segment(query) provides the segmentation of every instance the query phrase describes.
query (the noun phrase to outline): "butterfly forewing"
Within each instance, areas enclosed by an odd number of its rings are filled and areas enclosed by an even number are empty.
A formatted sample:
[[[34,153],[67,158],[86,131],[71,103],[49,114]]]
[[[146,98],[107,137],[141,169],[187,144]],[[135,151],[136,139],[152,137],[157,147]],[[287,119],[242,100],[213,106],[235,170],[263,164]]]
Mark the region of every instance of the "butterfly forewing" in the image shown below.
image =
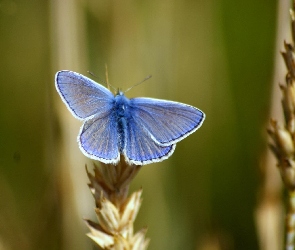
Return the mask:
[[[168,158],[174,151],[176,145],[165,146],[161,146],[154,141],[151,137],[147,130],[141,125],[137,119],[130,118],[125,132],[126,136],[126,140],[124,152],[127,161],[133,164],[142,165],[154,162],[159,162],[163,160]]]
[[[90,79],[84,76],[74,72],[70,71],[59,71],[56,75],[56,87],[62,99],[66,105],[75,117],[79,119],[84,119],[96,114],[104,113],[110,110],[113,106],[114,97],[112,93],[106,88]]]
[[[120,157],[118,146],[118,135],[115,117],[113,112],[110,112],[103,117],[100,115],[95,116],[84,123],[81,129],[80,133],[78,137],[78,142],[81,149],[84,154],[93,159],[99,160],[105,163],[112,163],[114,164],[118,162]]]
[[[132,109],[132,115],[135,120],[140,124],[146,128],[149,132],[154,140],[161,145],[167,146],[174,144],[179,141],[183,139],[198,129],[202,124],[205,118],[205,114],[200,110],[192,106],[176,102],[155,99],[149,98],[134,98],[130,100],[130,104]]]

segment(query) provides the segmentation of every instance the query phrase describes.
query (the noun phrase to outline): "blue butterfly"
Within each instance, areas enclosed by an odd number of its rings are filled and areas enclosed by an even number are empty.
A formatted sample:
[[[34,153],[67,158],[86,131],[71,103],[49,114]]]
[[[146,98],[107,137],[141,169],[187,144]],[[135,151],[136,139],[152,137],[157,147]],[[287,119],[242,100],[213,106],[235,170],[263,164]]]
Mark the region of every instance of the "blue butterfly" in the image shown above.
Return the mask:
[[[177,143],[198,129],[202,124],[205,118],[205,114],[200,110],[190,105],[169,101],[150,98],[136,98],[128,99],[121,90],[114,96],[107,88],[80,74],[70,71],[65,70],[57,72],[55,79],[56,88],[62,99],[74,117],[84,121],[78,136],[78,143],[81,150],[87,157],[97,160],[107,164],[116,164],[119,162],[121,153],[125,158],[126,162],[130,164],[143,165],[164,160],[171,156],[175,149]]]

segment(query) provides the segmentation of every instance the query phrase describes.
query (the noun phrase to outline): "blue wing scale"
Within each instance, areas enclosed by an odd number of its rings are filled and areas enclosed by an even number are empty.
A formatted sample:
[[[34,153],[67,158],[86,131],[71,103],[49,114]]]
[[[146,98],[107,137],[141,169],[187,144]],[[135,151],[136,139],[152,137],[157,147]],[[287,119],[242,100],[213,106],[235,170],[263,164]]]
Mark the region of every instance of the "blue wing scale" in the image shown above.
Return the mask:
[[[92,80],[80,74],[70,71],[59,71],[56,75],[56,88],[62,99],[68,108],[75,117],[82,120],[99,113],[104,113],[110,110],[113,106],[114,97],[112,93],[106,88],[98,84]]]
[[[132,114],[135,120],[147,129],[151,135],[155,142],[161,145],[168,146],[174,144],[178,142],[197,130],[202,124],[205,118],[205,114],[200,110],[192,106],[176,102],[169,101],[156,99],[146,98],[134,98],[130,100],[130,104],[132,109]]]
[[[113,124],[116,124],[115,118],[113,113],[109,113],[103,117],[99,116],[95,116],[85,122],[81,128],[78,138],[79,147],[84,154],[90,158],[101,161],[105,163],[110,163],[115,164],[120,160],[120,155],[118,147],[118,136],[117,127]]]
[[[154,162],[159,162],[171,156],[175,149],[176,145],[161,146],[154,141],[151,137],[147,130],[140,124],[131,117],[129,118],[126,134],[126,140],[124,152],[125,158],[128,162],[133,164],[140,165],[148,164]]]

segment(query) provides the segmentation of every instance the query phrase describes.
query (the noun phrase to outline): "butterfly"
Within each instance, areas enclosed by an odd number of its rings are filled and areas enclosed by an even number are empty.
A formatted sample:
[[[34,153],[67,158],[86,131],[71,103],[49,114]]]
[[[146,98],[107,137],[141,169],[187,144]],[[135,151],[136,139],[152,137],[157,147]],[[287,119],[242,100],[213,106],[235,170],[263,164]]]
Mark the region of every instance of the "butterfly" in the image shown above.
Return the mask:
[[[80,149],[89,158],[100,161],[107,164],[117,164],[120,160],[120,155],[124,156],[126,162],[130,164],[141,165],[162,161],[171,156],[175,149],[177,143],[197,130],[202,124],[205,118],[205,114],[201,110],[189,105],[176,102],[151,98],[141,98],[143,97],[128,99],[121,90],[115,95],[105,87],[86,77],[78,73],[70,71],[64,70],[56,73],[55,80],[55,86],[63,101],[75,118],[84,121],[77,138]]]

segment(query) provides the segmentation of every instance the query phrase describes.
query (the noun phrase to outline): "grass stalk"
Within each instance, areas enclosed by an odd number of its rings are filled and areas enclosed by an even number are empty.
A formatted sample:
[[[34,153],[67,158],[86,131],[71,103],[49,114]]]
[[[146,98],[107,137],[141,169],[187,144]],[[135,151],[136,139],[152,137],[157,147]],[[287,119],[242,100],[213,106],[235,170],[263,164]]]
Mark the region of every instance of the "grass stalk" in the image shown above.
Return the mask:
[[[282,104],[285,121],[284,125],[280,125],[276,120],[271,120],[271,128],[267,131],[272,139],[270,147],[277,159],[277,165],[284,185],[287,191],[287,207],[285,225],[285,250],[291,250],[295,249],[295,60],[294,53],[295,31],[295,14],[294,16],[295,0],[293,4],[293,9],[290,10],[291,18],[292,43],[284,42],[284,50],[282,53],[287,69],[287,75],[286,73],[285,83],[280,85],[280,88],[282,92]]]
[[[121,156],[121,160],[118,165],[106,164],[101,163],[99,166],[94,165],[94,174],[92,174],[86,169],[87,174],[90,181],[89,186],[95,200],[96,207],[95,210],[97,217],[98,223],[85,219],[90,231],[87,235],[98,245],[103,249],[142,250],[147,249],[149,241],[145,236],[147,229],[143,228],[138,232],[134,234],[133,225],[142,201],[141,197],[142,191],[141,189],[128,196],[129,187],[132,180],[137,174],[141,167],[134,165],[128,165]]]

